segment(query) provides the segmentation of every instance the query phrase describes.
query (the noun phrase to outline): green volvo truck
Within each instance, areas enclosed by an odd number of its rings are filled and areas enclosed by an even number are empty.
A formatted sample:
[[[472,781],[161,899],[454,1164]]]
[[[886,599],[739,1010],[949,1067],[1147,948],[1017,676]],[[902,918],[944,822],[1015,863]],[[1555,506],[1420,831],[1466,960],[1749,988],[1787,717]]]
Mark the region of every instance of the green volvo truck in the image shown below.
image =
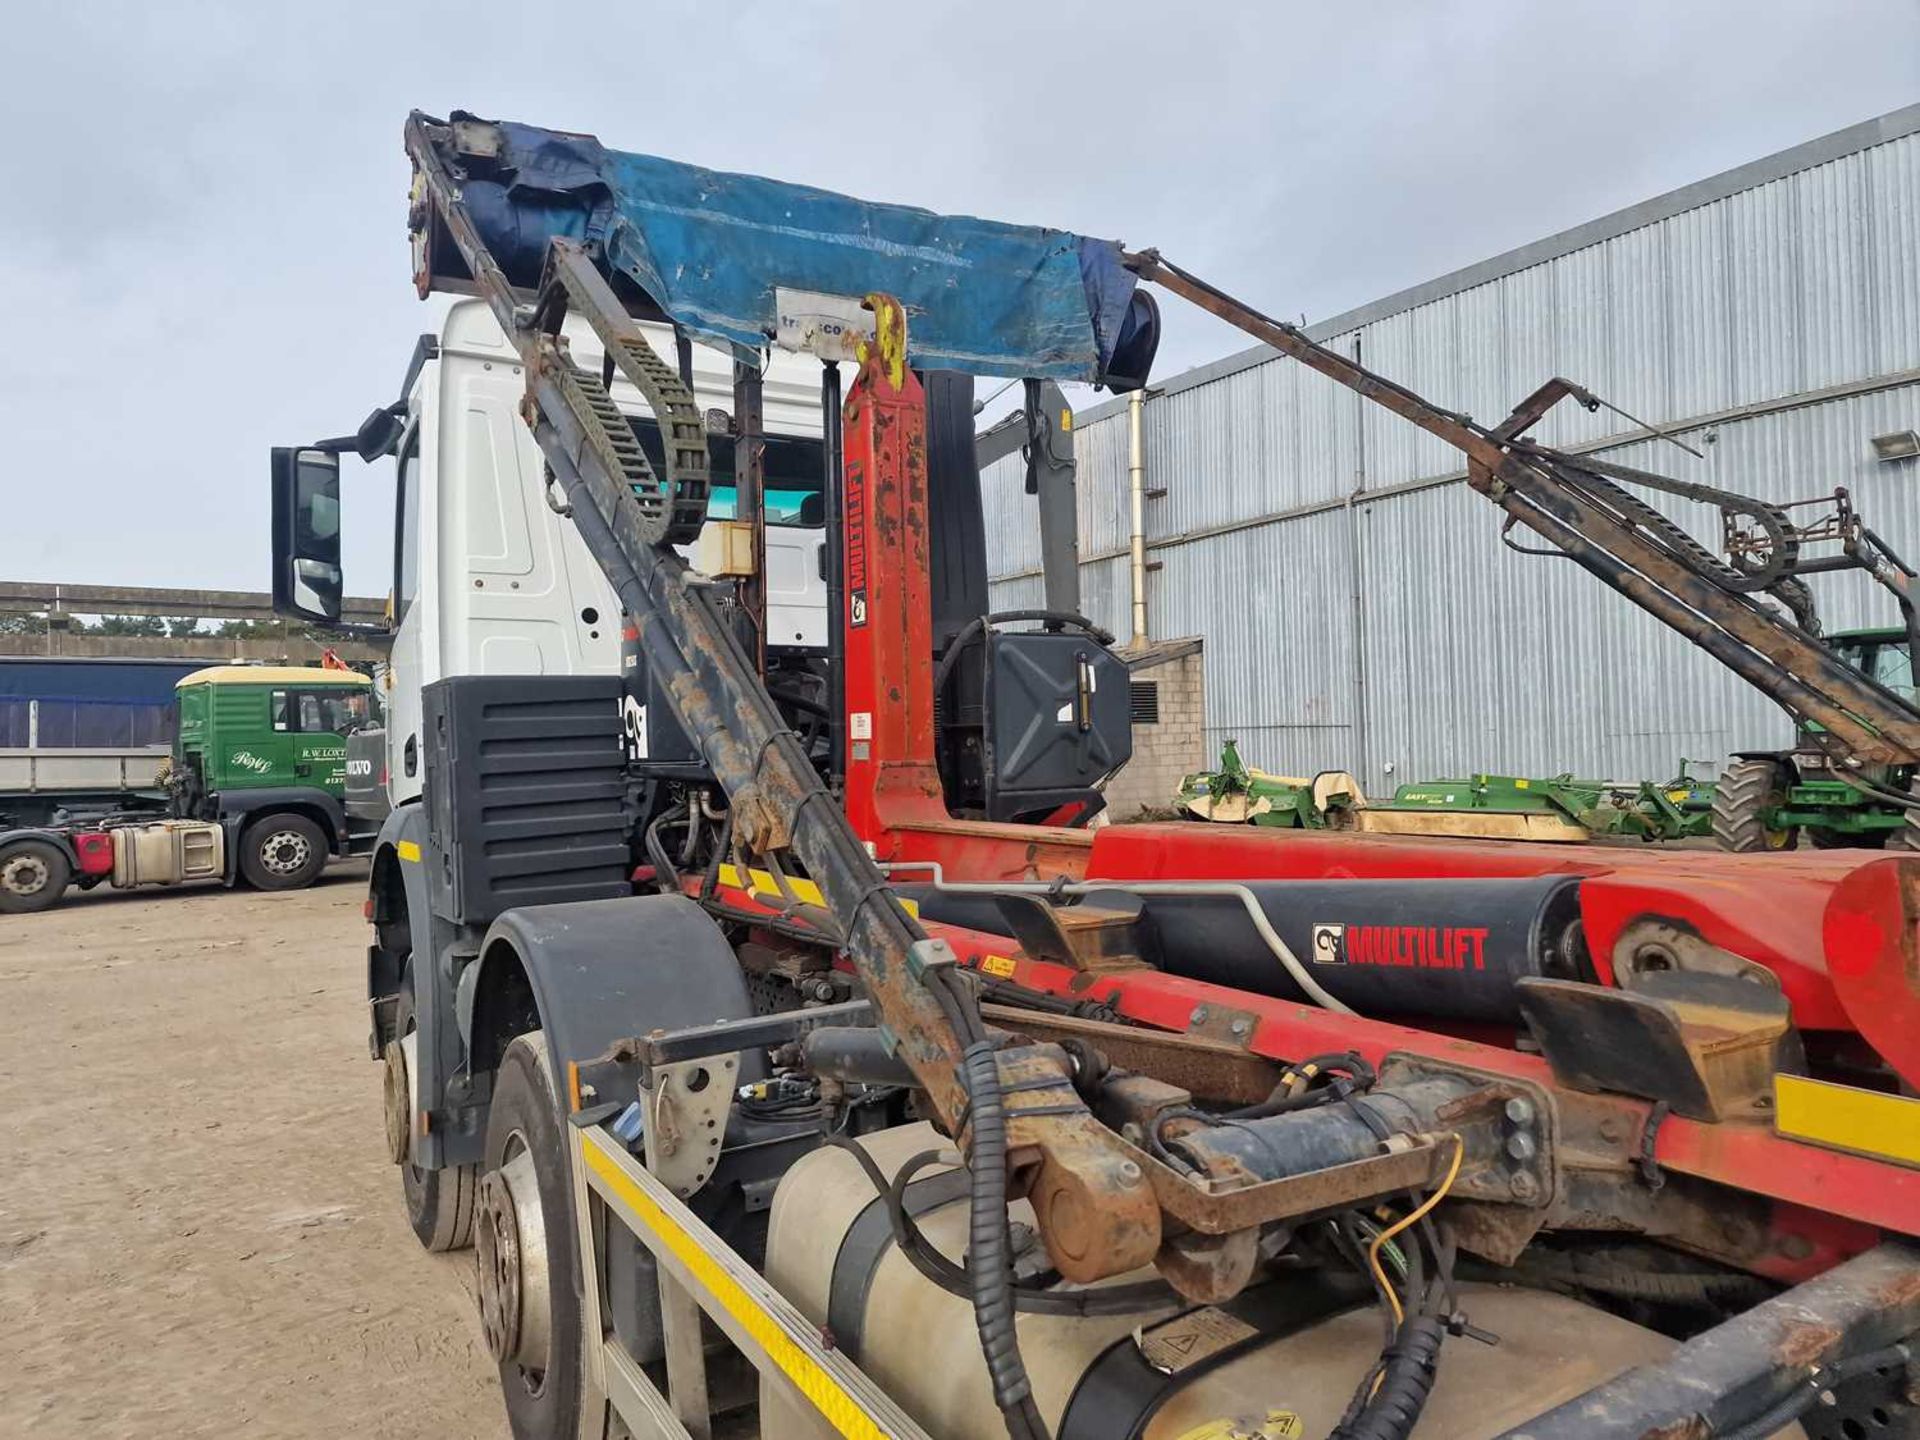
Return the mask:
[[[226,665],[195,671],[177,682],[178,725],[169,783],[177,817],[221,822],[228,831],[238,873],[257,888],[288,889],[312,883],[331,856],[352,853],[358,840],[344,806],[348,736],[371,723],[372,680],[357,672],[336,669]]]
[[[192,672],[177,681],[175,739],[159,779],[166,798],[164,812],[149,802],[90,812],[57,810],[46,824],[0,826],[0,914],[43,910],[56,903],[69,887],[173,885],[189,880],[246,880],[260,890],[294,889],[313,883],[330,858],[369,848],[378,823],[355,823],[345,805],[349,738],[372,725],[372,682],[366,675],[339,669],[223,665]]]

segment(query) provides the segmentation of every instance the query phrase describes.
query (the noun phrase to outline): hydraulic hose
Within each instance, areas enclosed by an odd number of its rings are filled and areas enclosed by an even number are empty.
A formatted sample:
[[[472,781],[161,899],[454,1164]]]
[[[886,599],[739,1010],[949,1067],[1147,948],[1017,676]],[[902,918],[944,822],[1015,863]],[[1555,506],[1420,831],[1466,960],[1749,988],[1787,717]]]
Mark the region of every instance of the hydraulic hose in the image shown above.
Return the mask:
[[[1011,1440],[1036,1440],[1046,1434],[1033,1402],[1031,1384],[1019,1351],[1015,1323],[1014,1285],[1006,1199],[1007,1149],[1005,1116],[994,1044],[983,1038],[968,1045],[962,1057],[962,1076],[970,1107],[969,1271],[976,1327],[989,1372],[996,1403],[1002,1411]]]
[[[1421,1416],[1434,1382],[1439,1351],[1446,1334],[1444,1322],[1437,1317],[1422,1315],[1410,1318],[1401,1325],[1393,1343],[1383,1352],[1379,1383],[1357,1417],[1338,1426],[1328,1440],[1406,1440]]]
[[[1913,1345],[1908,1342],[1900,1342],[1879,1350],[1847,1358],[1816,1369],[1794,1390],[1759,1415],[1730,1429],[1718,1432],[1721,1440],[1764,1440],[1814,1408],[1822,1395],[1847,1381],[1885,1366],[1909,1364],[1913,1355]]]

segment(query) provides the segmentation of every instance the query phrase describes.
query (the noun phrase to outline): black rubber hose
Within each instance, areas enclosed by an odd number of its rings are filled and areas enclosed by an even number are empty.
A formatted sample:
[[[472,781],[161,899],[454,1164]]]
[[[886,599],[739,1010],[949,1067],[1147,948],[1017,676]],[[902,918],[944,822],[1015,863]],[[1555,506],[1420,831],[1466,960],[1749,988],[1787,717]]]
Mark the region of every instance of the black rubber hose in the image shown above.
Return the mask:
[[[905,1192],[917,1173],[940,1156],[938,1151],[926,1151],[907,1160],[889,1184],[866,1152],[853,1141],[841,1138],[832,1142],[852,1154],[865,1171],[885,1203],[896,1246],[925,1278],[958,1298],[970,1299],[972,1291],[967,1269],[947,1259],[925,1237],[905,1207]],[[1079,1318],[1141,1313],[1179,1307],[1185,1302],[1169,1285],[1160,1281],[1059,1291],[1044,1288],[1059,1279],[1056,1271],[1014,1285],[1016,1311]]]
[[[1419,1420],[1431,1390],[1437,1370],[1438,1355],[1446,1334],[1444,1322],[1437,1317],[1421,1315],[1408,1318],[1401,1326],[1393,1344],[1383,1352],[1379,1384],[1355,1420],[1344,1422],[1332,1432],[1328,1440],[1406,1440]]]
[[[680,888],[679,874],[661,839],[660,832],[666,822],[686,813],[687,806],[683,805],[665,808],[648,824],[644,833],[645,848],[655,872],[655,881],[662,892],[677,892]]]
[[[1006,1125],[994,1044],[983,1038],[967,1045],[962,1057],[962,1074],[970,1108],[969,1273],[976,1326],[997,1403],[1014,1440],[1045,1434],[1032,1401],[1031,1384],[1019,1351],[1015,1323],[1014,1284],[1006,1199],[1007,1153]]]
[[[1912,1344],[1902,1342],[1878,1350],[1847,1358],[1816,1370],[1792,1392],[1760,1414],[1734,1428],[1717,1432],[1721,1440],[1764,1440],[1811,1410],[1823,1394],[1852,1379],[1885,1366],[1908,1364],[1912,1356]]]

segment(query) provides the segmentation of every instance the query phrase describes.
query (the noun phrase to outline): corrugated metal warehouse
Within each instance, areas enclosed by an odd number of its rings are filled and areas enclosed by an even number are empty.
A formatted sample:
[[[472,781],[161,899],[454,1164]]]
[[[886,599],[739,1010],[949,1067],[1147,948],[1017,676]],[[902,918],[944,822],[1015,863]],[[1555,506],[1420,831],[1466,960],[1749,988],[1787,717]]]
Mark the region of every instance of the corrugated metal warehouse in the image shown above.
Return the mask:
[[[1665,779],[1686,759],[1718,766],[1731,751],[1787,746],[1791,722],[1757,693],[1567,560],[1518,555],[1499,543],[1500,511],[1465,485],[1457,451],[1263,346],[1160,383],[1144,406],[1149,633],[1156,639],[1204,636],[1208,751],[1235,736],[1247,762],[1292,775],[1349,768],[1376,794],[1407,780],[1475,771]],[[1549,443],[1782,502],[1849,488],[1866,520],[1911,561],[1920,560],[1920,460],[1876,461],[1871,437],[1920,428],[1920,105],[1772,156],[1339,316],[1308,331],[1437,402],[1494,421],[1551,375],[1568,376],[1643,421],[1677,433],[1705,454],[1699,461],[1616,416],[1563,403],[1534,433]],[[1082,589],[1086,613],[1124,638],[1129,633],[1128,413],[1122,400],[1086,410],[1076,420]],[[1041,604],[1039,536],[1017,453],[984,473],[996,609]],[[1828,628],[1897,620],[1886,594],[1858,575],[1812,580]],[[1699,505],[1661,504],[1717,549],[1719,515]]]

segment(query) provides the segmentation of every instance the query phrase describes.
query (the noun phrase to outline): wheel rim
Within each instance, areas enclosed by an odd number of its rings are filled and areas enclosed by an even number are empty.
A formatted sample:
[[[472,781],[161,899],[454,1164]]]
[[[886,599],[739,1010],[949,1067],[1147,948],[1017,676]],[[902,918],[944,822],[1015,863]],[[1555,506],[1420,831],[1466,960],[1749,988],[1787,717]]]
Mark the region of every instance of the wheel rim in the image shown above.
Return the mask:
[[[271,833],[259,845],[259,857],[263,868],[276,875],[284,876],[299,873],[311,861],[312,849],[305,835],[296,830],[288,829]]]
[[[396,1040],[388,1043],[384,1050],[383,1095],[384,1120],[390,1159],[395,1164],[406,1165],[410,1158],[412,1129],[410,1086],[405,1053],[400,1042]]]
[[[50,869],[42,857],[32,854],[22,854],[8,859],[0,869],[0,885],[9,893],[22,897],[37,895],[46,888],[50,878]]]
[[[538,1395],[544,1390],[551,1330],[546,1234],[533,1159],[518,1131],[509,1136],[508,1159],[482,1178],[476,1202],[474,1225],[478,1297],[483,1335],[495,1362],[516,1367],[529,1394]]]

